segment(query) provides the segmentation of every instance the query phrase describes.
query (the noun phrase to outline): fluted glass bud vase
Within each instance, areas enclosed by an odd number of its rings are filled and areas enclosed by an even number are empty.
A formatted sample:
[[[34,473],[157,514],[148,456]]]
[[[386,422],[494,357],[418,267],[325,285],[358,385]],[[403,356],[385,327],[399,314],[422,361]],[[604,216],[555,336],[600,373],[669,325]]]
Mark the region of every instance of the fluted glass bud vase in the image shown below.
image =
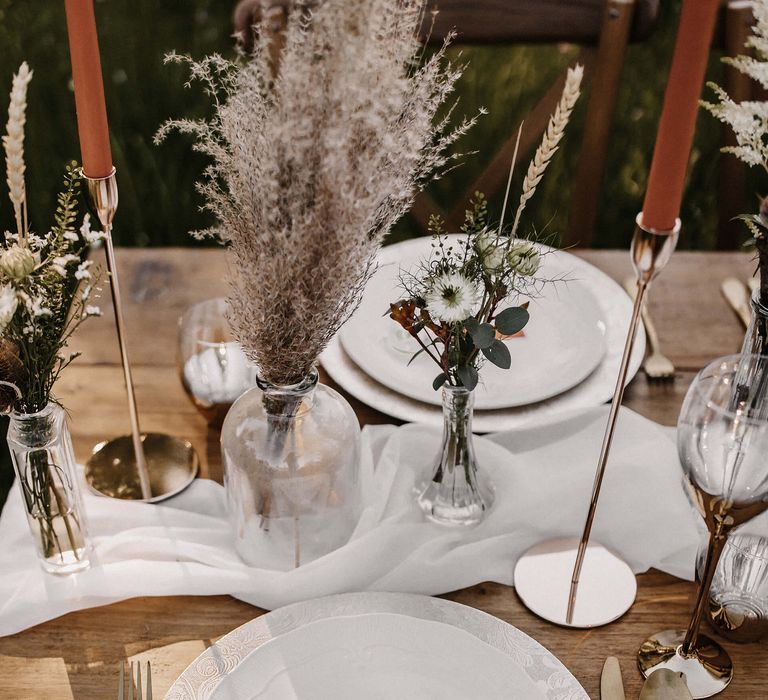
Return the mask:
[[[751,319],[745,337],[742,353],[745,354],[768,355],[768,308],[761,302],[759,289],[753,293],[751,300]]]
[[[11,412],[7,440],[29,525],[42,566],[48,572],[56,574],[68,574],[83,570],[89,566],[90,546],[72,444],[63,408],[50,402],[42,411],[30,414]]]
[[[463,387],[445,385],[442,390],[443,422],[442,444],[429,482],[419,496],[419,503],[427,518],[437,523],[452,526],[472,526],[482,521],[492,503],[492,490],[479,472],[473,444],[472,425],[474,393]]]
[[[226,495],[237,551],[246,563],[263,568],[288,570],[318,558],[345,544],[349,540],[359,517],[361,506],[359,475],[360,430],[358,420],[349,404],[334,390],[318,383],[318,373],[314,370],[301,383],[288,386],[275,386],[259,378],[258,386],[246,392],[233,404],[224,421],[221,437]]]

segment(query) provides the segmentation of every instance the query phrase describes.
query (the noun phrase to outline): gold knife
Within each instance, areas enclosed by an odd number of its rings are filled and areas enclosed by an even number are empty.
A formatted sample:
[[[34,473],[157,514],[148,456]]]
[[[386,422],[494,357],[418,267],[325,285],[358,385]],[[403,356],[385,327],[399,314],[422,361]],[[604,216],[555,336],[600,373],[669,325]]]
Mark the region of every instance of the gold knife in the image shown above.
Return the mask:
[[[600,696],[601,700],[626,700],[619,661],[616,657],[611,656],[607,658],[604,664],[601,676],[600,691]]]
[[[639,700],[692,700],[692,696],[687,686],[685,674],[678,672],[674,672],[668,669],[659,669],[651,674],[644,684],[640,694]]]
[[[749,298],[746,286],[742,282],[735,278],[726,278],[721,285],[721,290],[723,295],[729,304],[739,317],[743,324],[748,327],[751,320],[751,313],[749,307]]]

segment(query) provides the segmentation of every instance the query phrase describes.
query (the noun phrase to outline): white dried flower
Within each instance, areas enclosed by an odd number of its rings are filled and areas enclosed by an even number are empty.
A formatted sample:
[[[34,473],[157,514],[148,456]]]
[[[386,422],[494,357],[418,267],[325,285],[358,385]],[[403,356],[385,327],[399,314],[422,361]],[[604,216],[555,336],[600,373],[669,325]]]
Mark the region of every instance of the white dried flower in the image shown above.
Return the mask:
[[[18,305],[18,300],[16,292],[11,285],[6,284],[0,287],[0,333],[4,332],[6,328],[13,318]]]
[[[425,295],[425,300],[429,314],[433,319],[447,323],[454,323],[463,321],[473,315],[477,310],[482,300],[482,296],[479,289],[469,280],[457,272],[438,276],[434,279],[430,288]]]
[[[88,260],[81,262],[81,263],[75,273],[75,278],[78,280],[91,279],[91,274],[88,269],[93,265],[93,261]]]
[[[475,246],[482,265],[486,272],[491,275],[501,271],[504,263],[506,238],[503,243],[499,238],[497,234],[486,229],[477,236],[475,240]]]
[[[19,237],[24,240],[26,233],[26,204],[24,146],[24,134],[27,88],[33,74],[25,61],[20,67],[18,73],[14,75],[10,97],[6,134],[2,139],[6,157],[7,181],[10,199],[13,205]]]
[[[35,270],[37,262],[34,254],[29,248],[14,244],[5,250],[0,257],[0,274],[15,281],[21,281]]]
[[[536,274],[540,267],[541,261],[540,251],[532,242],[521,242],[511,246],[508,255],[508,261],[510,268],[520,275],[530,277]]]
[[[104,239],[106,233],[102,231],[91,231],[90,214],[86,214],[83,219],[83,222],[80,229],[80,234],[85,241],[92,245]]]
[[[84,311],[84,315],[87,317],[95,317],[102,316],[102,312],[99,306],[92,306],[88,305],[90,306],[85,306]]]

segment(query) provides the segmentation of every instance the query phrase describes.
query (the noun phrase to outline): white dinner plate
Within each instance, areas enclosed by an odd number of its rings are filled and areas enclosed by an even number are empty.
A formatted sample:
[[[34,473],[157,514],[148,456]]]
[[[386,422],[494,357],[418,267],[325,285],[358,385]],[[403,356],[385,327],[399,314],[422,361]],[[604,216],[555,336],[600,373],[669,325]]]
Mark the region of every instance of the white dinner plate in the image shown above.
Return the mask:
[[[632,310],[632,302],[620,285],[596,267],[577,257],[567,254],[572,278],[588,288],[599,305],[606,324],[605,335],[607,351],[603,360],[592,374],[574,388],[547,400],[522,407],[475,412],[473,425],[476,432],[493,432],[516,428],[532,421],[574,410],[593,407],[608,401],[613,394]],[[321,357],[323,366],[332,379],[347,392],[369,406],[399,420],[441,426],[443,413],[439,407],[412,399],[388,388],[372,379],[345,354],[337,334]],[[411,257],[423,248],[425,239],[416,239],[382,249],[381,264]],[[642,325],[638,330],[629,368],[628,379],[632,378],[638,370],[645,352],[645,333]]]
[[[320,700],[465,700],[470,697],[500,700],[589,700],[580,684],[554,656],[534,640],[512,626],[479,610],[448,601],[418,595],[379,593],[351,593],[294,604],[255,619],[222,638],[194,661],[174,684],[165,698],[173,700]]]
[[[475,409],[488,410],[522,406],[542,401],[576,386],[595,370],[605,355],[605,320],[597,302],[587,286],[572,275],[571,255],[545,247],[539,278],[557,281],[539,284],[535,294],[517,299],[515,303],[529,302],[530,319],[522,335],[505,341],[511,356],[511,368],[504,370],[486,361],[481,372],[481,380],[475,392]],[[420,258],[416,255],[404,257],[399,261],[383,262],[368,284],[359,308],[340,332],[341,345],[350,359],[377,382],[409,398],[435,405],[441,405],[441,393],[433,389],[432,381],[441,369],[424,352],[411,361],[419,346],[385,313],[390,303],[402,298],[403,291],[399,283],[401,273],[414,267]]]

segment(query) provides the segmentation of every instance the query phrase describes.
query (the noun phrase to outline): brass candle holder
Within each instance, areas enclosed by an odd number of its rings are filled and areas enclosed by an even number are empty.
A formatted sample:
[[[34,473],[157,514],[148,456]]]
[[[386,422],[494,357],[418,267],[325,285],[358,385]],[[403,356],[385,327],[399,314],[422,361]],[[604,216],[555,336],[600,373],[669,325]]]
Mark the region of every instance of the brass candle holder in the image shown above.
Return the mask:
[[[112,238],[112,225],[118,204],[118,193],[115,168],[109,176],[101,178],[84,177],[90,201],[105,233],[105,251],[119,347],[126,388],[132,434],[102,442],[95,446],[85,468],[86,480],[95,491],[107,497],[156,502],[177,494],[191,483],[199,469],[199,459],[191,443],[166,435],[155,433],[141,434],[131,369],[125,341],[126,336],[118,274]]]
[[[640,213],[636,219],[636,227],[631,246],[631,256],[637,282],[637,292],[596,472],[582,538],[565,538],[543,542],[530,549],[519,559],[514,572],[514,585],[521,600],[531,611],[546,620],[566,627],[589,628],[604,625],[621,617],[633,605],[637,587],[635,576],[630,567],[621,558],[598,543],[589,542],[626,382],[630,360],[646,294],[652,280],[667,265],[676,246],[680,228],[679,218],[671,231],[659,231],[645,227]]]

